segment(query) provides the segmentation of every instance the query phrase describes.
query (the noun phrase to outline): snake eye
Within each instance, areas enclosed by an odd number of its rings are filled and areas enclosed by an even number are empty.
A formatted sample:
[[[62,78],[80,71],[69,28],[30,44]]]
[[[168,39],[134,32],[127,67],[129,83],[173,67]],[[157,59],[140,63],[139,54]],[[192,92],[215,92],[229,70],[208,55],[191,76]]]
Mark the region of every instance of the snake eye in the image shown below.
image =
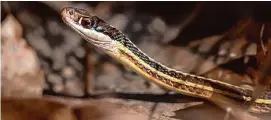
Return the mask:
[[[91,20],[87,18],[83,18],[80,23],[83,27],[88,28],[92,27],[93,26],[93,22],[91,22]]]
[[[73,15],[74,11],[75,10],[70,10],[68,11],[69,15]]]

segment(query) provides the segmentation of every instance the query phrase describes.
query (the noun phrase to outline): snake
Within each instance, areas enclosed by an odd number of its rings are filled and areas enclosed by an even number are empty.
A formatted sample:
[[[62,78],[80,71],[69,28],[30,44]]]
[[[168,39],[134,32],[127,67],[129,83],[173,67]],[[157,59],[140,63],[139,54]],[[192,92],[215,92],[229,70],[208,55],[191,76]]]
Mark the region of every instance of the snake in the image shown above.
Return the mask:
[[[253,102],[250,105],[252,112],[271,113],[271,92],[267,90],[263,92],[261,96],[255,99],[252,98],[253,93],[253,89],[238,86],[225,82],[184,72],[175,70],[164,65],[156,61],[143,52],[123,33],[119,30],[98,17],[90,14],[87,10],[71,7],[64,7],[61,11],[61,17],[64,22],[84,39],[88,42],[95,46],[124,65],[129,67],[134,70],[138,74],[160,86],[177,93],[185,95],[204,99],[212,101],[215,96],[219,95],[233,100],[242,102],[241,105],[246,106],[247,104]],[[271,89],[271,85],[269,85],[267,89]]]

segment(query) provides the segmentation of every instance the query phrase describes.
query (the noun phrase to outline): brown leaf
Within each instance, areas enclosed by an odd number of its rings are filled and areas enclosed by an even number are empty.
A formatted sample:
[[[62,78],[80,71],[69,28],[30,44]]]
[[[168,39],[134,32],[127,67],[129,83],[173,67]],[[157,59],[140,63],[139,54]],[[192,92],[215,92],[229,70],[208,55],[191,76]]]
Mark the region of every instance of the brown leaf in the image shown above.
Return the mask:
[[[8,15],[6,19],[3,21],[1,30],[2,52],[2,68],[1,66],[2,72],[2,90],[3,96],[24,97],[28,96],[35,97],[40,96],[42,93],[44,81],[44,76],[39,66],[39,63],[35,51],[27,45],[26,41],[22,37],[22,28],[18,21],[12,15]]]
[[[58,120],[62,119],[69,120],[76,120],[74,115],[72,113],[71,109],[63,104],[57,102],[39,99],[6,99],[4,97],[1,101],[2,107],[2,119],[9,120],[43,120],[41,119],[48,120]]]
[[[253,99],[255,99],[261,97],[263,93],[270,89],[271,79],[270,75],[271,67],[271,62],[270,64],[271,58],[271,52],[270,54],[271,48],[271,41],[269,40],[271,37],[271,25],[270,23],[266,23],[257,22],[255,25],[257,29],[253,28],[253,30],[251,30],[251,35],[247,38],[253,40],[257,45],[257,55],[256,53],[258,69],[255,71],[254,72],[254,78],[253,80],[255,84],[255,87],[253,95]]]
[[[224,64],[222,64],[211,70],[201,75],[208,77],[208,78],[212,78],[218,80],[219,80],[236,85],[242,85],[246,83],[247,84],[252,84],[252,79],[251,79],[253,76],[251,72],[251,71],[255,71],[257,69],[256,64],[256,58],[253,56],[246,56],[230,61]]]
[[[37,98],[31,99],[5,99],[5,98],[1,100],[2,108],[2,118],[6,120],[35,120],[39,119],[46,120],[100,120],[128,120],[126,119],[133,120],[147,120],[148,116],[146,114],[140,113],[131,109],[126,108],[121,105],[116,104],[99,100],[94,100],[66,99],[52,97],[48,98],[36,99]]]

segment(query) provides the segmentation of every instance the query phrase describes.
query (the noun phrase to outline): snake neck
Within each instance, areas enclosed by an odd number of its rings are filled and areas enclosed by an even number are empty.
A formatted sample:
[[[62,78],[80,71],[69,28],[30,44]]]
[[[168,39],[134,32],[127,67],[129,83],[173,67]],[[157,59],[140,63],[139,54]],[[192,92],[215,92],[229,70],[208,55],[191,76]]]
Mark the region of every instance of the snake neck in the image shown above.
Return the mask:
[[[96,23],[93,27],[94,30],[107,36],[114,41],[118,45],[114,46],[119,49],[119,53],[121,57],[115,58],[122,61],[122,63],[127,64],[138,73],[146,77],[156,83],[167,88],[180,93],[192,96],[200,97],[205,98],[210,98],[213,93],[217,93],[233,98],[241,100],[249,101],[251,99],[250,96],[253,91],[246,89],[226,83],[211,79],[190,74],[175,70],[165,66],[158,62],[148,56],[143,52],[124,35],[123,33],[112,26],[106,23],[102,20],[98,18],[94,18],[96,19]],[[116,57],[114,54],[110,56]]]
[[[129,60],[124,62],[129,62],[128,64],[132,65],[132,69],[136,69],[137,72],[142,75],[161,85],[180,93],[198,97],[209,98],[211,97],[213,93],[217,92],[218,94],[222,94],[226,96],[236,98],[242,100],[249,101],[251,92],[250,90],[245,89],[215,80],[186,73],[179,71],[175,70],[165,66],[151,58],[144,53],[138,48],[127,38],[122,38],[125,40],[121,40],[120,45],[121,43],[120,51],[121,55],[125,57],[125,59]]]

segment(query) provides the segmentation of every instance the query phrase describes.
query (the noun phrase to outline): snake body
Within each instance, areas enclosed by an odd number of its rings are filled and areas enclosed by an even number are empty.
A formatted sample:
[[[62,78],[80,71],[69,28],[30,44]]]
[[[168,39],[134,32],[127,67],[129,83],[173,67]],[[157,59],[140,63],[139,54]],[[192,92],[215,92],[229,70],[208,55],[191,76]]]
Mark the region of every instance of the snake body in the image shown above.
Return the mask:
[[[169,68],[154,60],[148,56],[143,52],[125,36],[122,32],[118,30],[101,19],[95,16],[90,15],[86,10],[68,7],[67,7],[62,10],[61,14],[63,21],[89,42],[102,50],[111,56],[125,65],[130,67],[138,73],[143,76],[155,83],[161,86],[181,94],[197,97],[203,98],[208,100],[212,100],[213,96],[217,95],[221,95],[232,99],[238,101],[240,101],[244,104],[251,101],[253,92],[252,90],[216,80],[208,78],[186,73]],[[254,111],[261,112],[271,112],[271,92],[266,91],[261,97],[255,100],[252,107]]]

